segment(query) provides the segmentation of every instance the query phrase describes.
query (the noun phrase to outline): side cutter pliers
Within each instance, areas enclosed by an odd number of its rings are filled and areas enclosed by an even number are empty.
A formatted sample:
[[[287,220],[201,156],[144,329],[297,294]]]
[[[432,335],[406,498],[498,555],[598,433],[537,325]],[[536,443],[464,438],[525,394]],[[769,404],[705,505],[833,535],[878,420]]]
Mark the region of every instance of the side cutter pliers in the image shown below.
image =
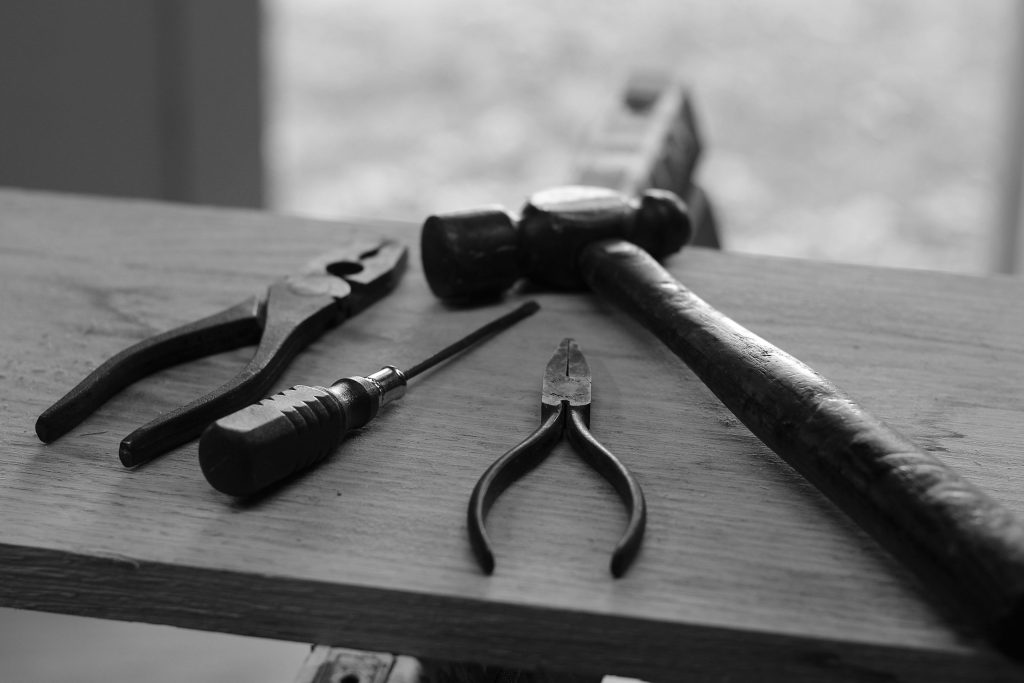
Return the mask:
[[[133,467],[149,461],[175,447],[198,437],[204,428],[217,419],[264,398],[291,360],[325,331],[360,312],[389,293],[401,279],[407,260],[406,248],[389,239],[373,238],[359,240],[344,248],[325,254],[309,263],[300,273],[273,282],[263,296],[254,296],[219,313],[150,337],[112,356],[39,416],[36,425],[37,436],[47,444],[69,431],[119,391],[143,377],[173,365],[247,345],[258,344],[253,358],[237,376],[203,397],[159,417],[129,434],[120,444],[119,457],[124,466]]]
[[[513,483],[543,462],[564,433],[586,462],[603,476],[615,489],[628,509],[629,519],[627,526],[613,553],[610,568],[614,577],[623,575],[639,551],[646,525],[646,504],[641,488],[626,466],[596,440],[589,430],[592,380],[588,364],[575,341],[567,338],[562,340],[546,368],[542,388],[541,425],[529,436],[494,462],[480,478],[471,495],[468,512],[468,529],[471,546],[482,569],[488,574],[493,572],[495,561],[485,526],[485,518],[496,498]]]

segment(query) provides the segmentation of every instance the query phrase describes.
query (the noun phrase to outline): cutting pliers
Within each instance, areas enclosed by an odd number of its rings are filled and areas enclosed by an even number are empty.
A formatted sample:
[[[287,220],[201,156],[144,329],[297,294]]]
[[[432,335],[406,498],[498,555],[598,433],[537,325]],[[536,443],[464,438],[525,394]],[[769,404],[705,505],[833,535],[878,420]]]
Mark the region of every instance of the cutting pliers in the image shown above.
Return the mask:
[[[567,338],[562,340],[546,368],[542,386],[541,425],[529,436],[494,462],[480,478],[471,495],[468,512],[468,529],[471,546],[482,569],[488,574],[493,572],[495,561],[485,526],[485,518],[496,498],[513,483],[540,464],[564,434],[586,462],[604,477],[615,488],[628,510],[630,520],[612,555],[611,572],[615,577],[621,576],[633,561],[641,545],[646,522],[646,504],[641,488],[626,466],[596,440],[589,430],[592,380],[588,364],[575,341]]]
[[[72,429],[112,396],[138,379],[173,365],[247,345],[259,344],[252,359],[238,375],[207,395],[159,417],[128,435],[120,444],[119,456],[124,467],[138,466],[198,436],[213,421],[264,398],[290,361],[325,331],[360,312],[389,293],[401,278],[407,261],[406,247],[388,239],[370,238],[353,242],[350,246],[320,256],[299,273],[273,282],[263,296],[254,296],[223,311],[141,341],[107,360],[37,418],[36,433],[43,442],[51,442]]]

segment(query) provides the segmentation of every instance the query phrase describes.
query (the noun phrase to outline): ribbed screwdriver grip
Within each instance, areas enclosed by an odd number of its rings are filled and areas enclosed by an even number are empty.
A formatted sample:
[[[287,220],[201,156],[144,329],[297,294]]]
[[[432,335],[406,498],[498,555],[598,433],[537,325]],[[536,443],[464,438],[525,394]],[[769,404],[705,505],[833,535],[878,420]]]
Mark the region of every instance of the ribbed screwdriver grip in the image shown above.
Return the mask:
[[[209,483],[217,490],[235,496],[249,496],[319,462],[338,445],[349,427],[349,412],[336,395],[324,387],[298,385],[221,419],[209,426],[202,436],[199,448],[200,466]],[[345,389],[361,389],[357,383]]]

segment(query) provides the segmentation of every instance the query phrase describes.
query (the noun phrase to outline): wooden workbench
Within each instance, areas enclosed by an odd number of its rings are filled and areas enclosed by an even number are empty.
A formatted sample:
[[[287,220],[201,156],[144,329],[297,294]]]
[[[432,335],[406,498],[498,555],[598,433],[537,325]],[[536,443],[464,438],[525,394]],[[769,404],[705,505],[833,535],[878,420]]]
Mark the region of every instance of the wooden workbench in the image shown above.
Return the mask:
[[[0,210],[0,605],[494,664],[631,675],[656,680],[747,680],[1012,680],[1024,673],[966,633],[898,565],[732,417],[675,357],[618,311],[586,294],[537,294],[542,312],[413,383],[409,393],[314,471],[255,503],[241,505],[213,491],[201,476],[193,442],[134,472],[117,462],[117,443],[133,428],[230,378],[252,351],[246,348],[161,373],[134,385],[57,443],[42,445],[34,435],[35,416],[106,357],[142,337],[222,309],[365,230],[401,238],[412,248],[410,270],[394,294],[317,341],[287,371],[279,387],[372,372],[385,363],[407,366],[525,298],[515,295],[499,306],[452,310],[430,297],[417,262],[418,226],[367,222],[331,223],[256,214],[2,190]],[[755,257],[691,249],[668,260],[669,268],[707,300],[828,376],[869,409],[951,464],[1018,513],[1024,515],[1024,282]],[[649,523],[644,549],[626,578],[612,580],[606,564],[626,518],[612,489],[562,444],[549,461],[499,500],[488,523],[499,554],[495,576],[482,576],[469,551],[464,520],[467,497],[483,468],[537,426],[543,365],[564,335],[578,339],[594,375],[593,433],[630,466],[648,495]]]

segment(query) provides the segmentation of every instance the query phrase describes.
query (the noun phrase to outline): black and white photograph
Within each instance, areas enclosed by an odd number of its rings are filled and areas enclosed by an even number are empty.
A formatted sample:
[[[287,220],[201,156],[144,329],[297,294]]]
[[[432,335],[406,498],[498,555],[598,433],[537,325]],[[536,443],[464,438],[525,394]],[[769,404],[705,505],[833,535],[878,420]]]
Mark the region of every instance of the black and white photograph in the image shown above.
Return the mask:
[[[1015,0],[381,0],[3,0],[0,4],[0,683],[1000,683],[1024,680],[1024,4]]]

